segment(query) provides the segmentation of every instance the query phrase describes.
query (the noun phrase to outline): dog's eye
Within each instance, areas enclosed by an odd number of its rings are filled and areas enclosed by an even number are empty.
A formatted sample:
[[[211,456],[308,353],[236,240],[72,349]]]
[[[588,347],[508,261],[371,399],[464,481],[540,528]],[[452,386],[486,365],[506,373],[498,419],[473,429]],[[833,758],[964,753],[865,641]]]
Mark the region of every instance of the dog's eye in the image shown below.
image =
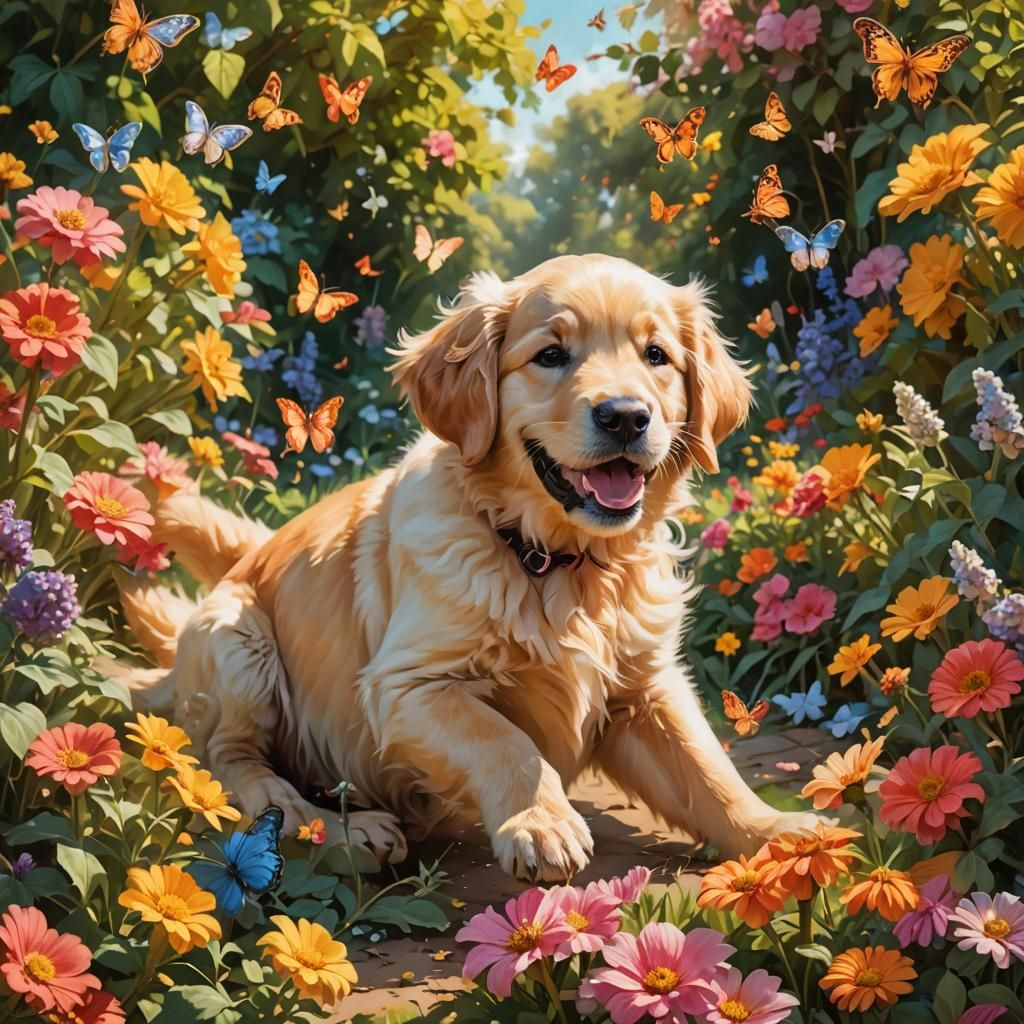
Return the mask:
[[[657,366],[666,365],[669,361],[668,356],[662,348],[656,345],[649,345],[645,351],[645,358],[651,366]]]
[[[555,368],[567,366],[570,360],[570,355],[568,351],[559,345],[549,345],[538,353],[531,361],[545,368]]]

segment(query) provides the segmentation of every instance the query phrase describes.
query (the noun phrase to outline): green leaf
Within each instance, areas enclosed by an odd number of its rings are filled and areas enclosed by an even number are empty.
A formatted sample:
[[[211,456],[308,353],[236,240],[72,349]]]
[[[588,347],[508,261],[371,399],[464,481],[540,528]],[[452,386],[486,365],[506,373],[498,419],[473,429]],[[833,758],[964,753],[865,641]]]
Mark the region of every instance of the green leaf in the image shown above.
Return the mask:
[[[82,360],[86,367],[101,377],[108,387],[112,389],[116,388],[118,377],[119,356],[116,348],[110,340],[100,335],[93,335],[83,350]]]
[[[133,456],[138,456],[138,445],[132,432],[128,426],[118,421],[110,420],[94,427],[69,432],[85,451],[101,451],[115,449]]]
[[[1001,509],[1007,497],[1006,489],[999,484],[992,482],[985,484],[974,498],[972,505],[975,515],[983,524],[994,517]]]
[[[259,961],[248,959],[243,959],[241,963],[241,968],[246,979],[251,983],[255,985],[261,985],[264,978],[263,967]]]
[[[241,79],[245,69],[245,59],[240,55],[220,49],[211,49],[203,59],[202,66],[207,78],[221,96],[226,99],[231,96]]]
[[[842,627],[842,631],[844,632],[866,615],[883,607],[891,596],[891,589],[887,586],[879,586],[862,592],[857,598],[850,610]]]
[[[39,397],[36,403],[37,407],[46,415],[47,419],[63,425],[68,414],[77,411],[77,406],[73,403],[66,400],[57,395],[47,394]]]
[[[38,470],[49,484],[55,494],[62,495],[71,487],[74,477],[68,464],[62,456],[55,452],[46,450],[37,445],[33,445],[33,451],[35,455],[34,469]]]
[[[17,758],[21,759],[25,757],[29,746],[46,728],[47,723],[45,715],[36,706],[22,702],[13,706],[0,703],[0,735]]]
[[[889,183],[893,176],[893,171],[886,169],[881,169],[869,173],[864,180],[856,195],[855,206],[859,226],[867,226],[872,220],[877,202],[886,191]],[[811,81],[816,85],[816,79]]]
[[[63,121],[72,122],[78,119],[84,103],[84,92],[81,79],[76,74],[65,72],[58,72],[52,79],[50,83],[49,96],[51,103],[58,113]]]
[[[933,1007],[933,1011],[941,1024],[956,1024],[964,1010],[966,1006],[967,996],[966,988],[961,980],[954,974],[947,970],[935,989]]]
[[[27,662],[16,666],[15,672],[33,681],[44,695],[49,693],[58,686],[72,686],[78,681],[57,666],[49,662]]]
[[[1018,996],[1009,988],[1001,984],[991,983],[977,986],[971,989],[969,993],[972,1003],[977,1004],[992,1003],[1004,1006],[1024,1020],[1024,1004]]]
[[[815,943],[809,943],[795,946],[795,951],[800,955],[806,958],[820,961],[827,966],[830,965],[833,959],[833,954],[828,948],[821,944]]]
[[[80,843],[80,838],[74,835],[69,820],[63,816],[52,812],[42,812],[33,818],[12,827],[3,837],[9,846],[27,845],[47,841],[54,841],[60,843]]]
[[[179,995],[196,1010],[196,1018],[202,1021],[215,1019],[224,1011],[234,1006],[234,1001],[219,985],[215,988],[205,985],[187,985],[178,987],[174,990]]]
[[[93,894],[100,888],[106,895],[107,889],[106,872],[98,858],[77,846],[60,844],[57,849],[57,860],[60,866],[68,875],[74,887],[81,893],[83,901],[88,904]]]
[[[191,422],[185,411],[178,409],[170,409],[148,414],[147,418],[159,423],[175,434],[187,437],[192,435],[193,431]]]

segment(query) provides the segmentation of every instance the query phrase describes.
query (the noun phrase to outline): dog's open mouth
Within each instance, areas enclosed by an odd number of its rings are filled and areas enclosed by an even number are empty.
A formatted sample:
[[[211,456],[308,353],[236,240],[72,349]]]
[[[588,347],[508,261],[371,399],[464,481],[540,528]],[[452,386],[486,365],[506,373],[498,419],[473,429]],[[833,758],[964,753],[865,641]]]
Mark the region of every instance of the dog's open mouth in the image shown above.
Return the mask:
[[[582,470],[564,466],[555,461],[537,441],[528,441],[526,448],[536,471],[551,496],[562,504],[566,511],[578,508],[607,517],[628,518],[642,505],[646,482],[646,475],[644,469],[627,458],[620,456]]]

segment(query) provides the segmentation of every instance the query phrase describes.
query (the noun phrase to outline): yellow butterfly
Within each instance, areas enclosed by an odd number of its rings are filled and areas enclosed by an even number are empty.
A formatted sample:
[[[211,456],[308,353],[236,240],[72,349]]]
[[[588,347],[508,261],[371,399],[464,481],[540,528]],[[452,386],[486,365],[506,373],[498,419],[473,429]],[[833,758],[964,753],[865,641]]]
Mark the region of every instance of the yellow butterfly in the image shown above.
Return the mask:
[[[259,95],[249,104],[247,115],[250,120],[257,118],[263,120],[263,131],[267,132],[290,125],[302,123],[302,118],[294,111],[279,106],[282,89],[282,79],[276,71],[271,71]]]
[[[460,236],[434,241],[426,227],[419,223],[416,227],[413,255],[420,262],[426,262],[430,272],[434,273],[462,246],[464,239]]]
[[[768,95],[765,106],[765,117],[764,121],[754,125],[749,130],[751,135],[772,142],[781,140],[790,130],[792,126],[789,120],[782,102],[777,94],[773,91]]]
[[[672,223],[676,216],[685,208],[685,204],[676,204],[666,205],[661,196],[655,191],[650,192],[650,215],[652,221],[663,223],[667,225]]]

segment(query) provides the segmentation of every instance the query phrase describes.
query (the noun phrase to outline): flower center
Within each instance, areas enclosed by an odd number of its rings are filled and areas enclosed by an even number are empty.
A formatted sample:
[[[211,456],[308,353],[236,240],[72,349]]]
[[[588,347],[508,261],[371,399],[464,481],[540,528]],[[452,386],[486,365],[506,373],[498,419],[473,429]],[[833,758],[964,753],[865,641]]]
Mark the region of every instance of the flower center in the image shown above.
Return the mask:
[[[972,693],[988,689],[991,682],[991,678],[987,672],[980,670],[976,670],[968,673],[961,679],[958,685],[959,692],[964,693]]]
[[[660,994],[665,994],[675,989],[680,981],[679,975],[669,967],[657,967],[648,971],[644,980],[644,984],[648,991]]]
[[[96,499],[95,504],[96,509],[108,519],[118,519],[122,518],[127,514],[128,510],[121,502],[116,499],[104,496]]]
[[[294,958],[304,967],[309,969],[318,970],[323,968],[325,964],[325,959],[323,955],[319,950],[311,949],[301,949],[294,952]]]
[[[984,929],[985,935],[991,938],[1000,939],[1004,938],[1011,932],[1011,927],[1008,921],[1002,918],[995,918],[985,922]]]
[[[918,792],[920,797],[924,800],[930,801],[935,799],[943,792],[945,784],[945,778],[934,776],[929,776],[922,779],[918,785]]]
[[[172,753],[172,750],[166,742],[160,739],[152,739],[149,743],[149,749],[156,754],[165,755]]]
[[[79,209],[70,209],[68,210],[59,210],[55,212],[54,217],[60,226],[68,230],[82,230],[86,225],[87,221],[85,216]]]
[[[571,910],[565,916],[565,922],[577,931],[583,931],[587,929],[589,922],[587,918],[575,910]]]
[[[58,752],[57,759],[64,768],[75,769],[83,767],[89,764],[90,760],[90,756],[86,753],[78,749],[70,748]]]
[[[920,604],[916,610],[915,616],[918,621],[924,621],[931,618],[935,613],[936,609],[934,605],[928,604]]]
[[[718,1013],[729,1021],[740,1022],[747,1020],[750,1016],[750,1012],[743,1003],[736,999],[732,999],[723,1002],[718,1005]]]
[[[543,928],[539,925],[528,922],[524,920],[521,925],[512,932],[506,942],[506,948],[517,953],[523,953],[535,949],[538,944],[543,933]]]
[[[752,869],[748,869],[747,871],[732,880],[731,885],[732,890],[738,892],[749,892],[753,890],[757,887],[759,880],[758,872]]]
[[[180,897],[174,894],[163,894],[157,902],[157,909],[164,918],[176,921],[186,920],[191,916],[186,902]]]
[[[51,338],[55,336],[57,328],[56,322],[47,316],[40,314],[34,314],[28,318],[25,323],[25,327],[27,331],[35,336],[40,337]]]
[[[890,872],[887,868],[879,867],[874,870],[870,873],[870,877],[876,881],[881,882],[887,882],[890,878]]]
[[[56,966],[50,958],[39,952],[31,952],[24,958],[24,969],[36,982],[49,982],[57,975]]]
[[[854,980],[855,985],[863,987],[875,987],[882,981],[882,973],[877,969],[871,967],[860,972]]]

